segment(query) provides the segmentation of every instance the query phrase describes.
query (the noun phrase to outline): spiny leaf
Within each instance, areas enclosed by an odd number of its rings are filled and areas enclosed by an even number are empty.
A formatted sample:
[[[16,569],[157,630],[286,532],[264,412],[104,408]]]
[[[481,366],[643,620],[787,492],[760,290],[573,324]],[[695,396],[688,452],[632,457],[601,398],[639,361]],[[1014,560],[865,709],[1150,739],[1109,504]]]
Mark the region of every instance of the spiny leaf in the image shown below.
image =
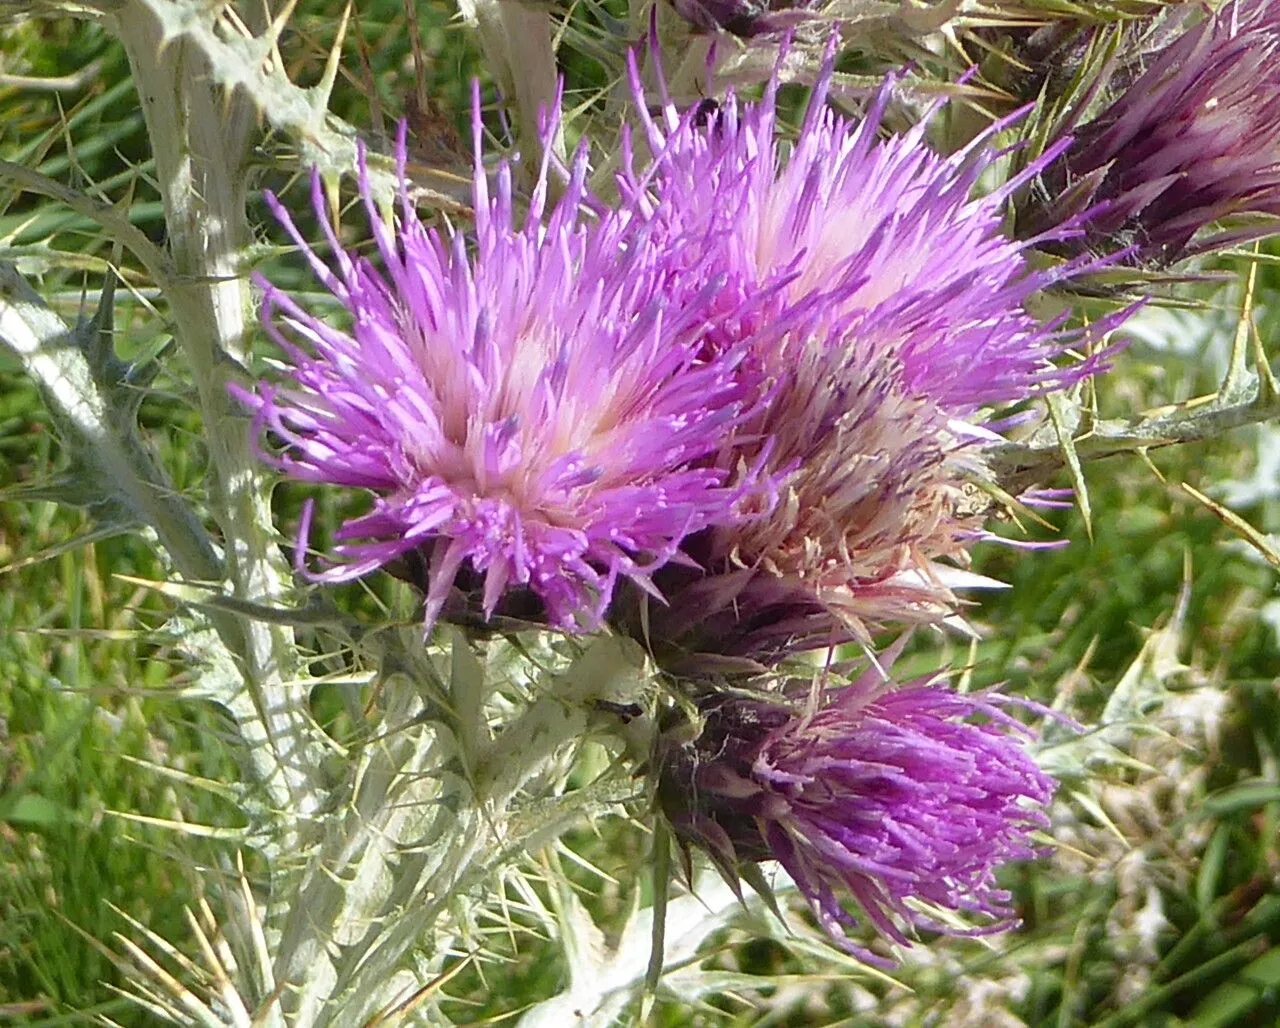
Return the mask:
[[[242,34],[227,38],[218,29],[218,13],[201,0],[136,0],[161,26],[166,39],[184,38],[201,51],[209,64],[209,77],[229,93],[241,88],[253,101],[271,125],[297,145],[302,164],[327,172],[355,176],[357,168],[357,131],[318,106],[319,94],[295,85],[287,76],[280,61],[273,59],[275,36],[283,27],[281,20],[262,37]],[[376,154],[368,154],[367,172],[371,190],[381,199],[393,200],[400,187],[391,161]],[[422,199],[443,210],[464,211],[466,206],[453,196],[421,185],[414,190]]]

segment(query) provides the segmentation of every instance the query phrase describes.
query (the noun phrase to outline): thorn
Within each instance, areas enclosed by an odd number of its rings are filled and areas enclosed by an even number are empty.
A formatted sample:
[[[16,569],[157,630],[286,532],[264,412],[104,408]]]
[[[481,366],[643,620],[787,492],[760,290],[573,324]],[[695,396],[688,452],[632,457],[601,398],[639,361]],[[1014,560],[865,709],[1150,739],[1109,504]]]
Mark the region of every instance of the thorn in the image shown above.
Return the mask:
[[[667,824],[660,812],[655,811],[654,827],[652,843],[652,890],[653,894],[651,951],[645,974],[641,1005],[641,1024],[647,1022],[664,968],[666,940],[665,936],[667,905],[670,883],[671,838]]]
[[[271,56],[274,58],[275,66],[282,69],[285,67],[282,56],[278,48],[278,42],[297,5],[298,0],[287,0],[286,4],[272,21],[259,41],[266,44]]]
[[[327,111],[332,91],[338,74],[344,41],[353,7],[351,0],[348,0],[339,24],[333,45],[329,54],[321,80],[312,91],[317,112],[322,118]]]
[[[122,245],[117,241],[113,246],[110,267],[104,278],[99,303],[89,323],[90,333],[86,342],[87,356],[95,370],[105,367],[114,355],[114,298],[118,277],[117,271],[122,255]]]
[[[1246,373],[1246,350],[1252,322],[1251,315],[1258,265],[1255,260],[1249,264],[1240,310],[1238,323],[1234,334],[1228,368],[1218,391],[1219,398],[1224,402],[1231,402],[1244,385]]]
[[[976,477],[972,477],[966,480],[980,491],[1002,506],[1019,529],[1025,532],[1026,529],[1019,517],[1024,517],[1051,531],[1057,531],[1056,526],[1051,522],[996,483]]]
[[[1148,447],[1140,447],[1135,451],[1151,471],[1162,484],[1167,485],[1167,479],[1151,459]]]
[[[1082,383],[1080,389],[1082,404],[1080,412],[1082,433],[1086,434],[1093,431],[1099,419],[1098,394],[1098,387],[1097,376],[1090,374]],[[1093,340],[1089,337],[1087,345],[1087,356],[1091,358],[1094,354]]]
[[[253,40],[253,34],[238,12],[231,5],[224,4],[214,18],[215,23],[219,18],[224,18],[229,25],[246,40]],[[269,20],[269,12],[264,10],[265,20]]]
[[[1259,333],[1250,316],[1245,321],[1252,341],[1258,381],[1257,404],[1264,406],[1270,406],[1280,394],[1280,386],[1272,372],[1269,359]],[[1246,295],[1251,298],[1254,290],[1259,262],[1251,262],[1245,287]],[[1254,255],[1258,255],[1260,244],[1254,243]]]
[[[789,929],[786,919],[773,890],[758,864],[746,864],[739,868],[739,873],[743,879],[761,899],[780,924]],[[745,908],[745,901],[739,892],[738,900]]]
[[[162,26],[161,31],[161,37],[157,45],[155,57],[157,63],[160,63],[165,57],[166,53],[171,46],[182,38],[182,34],[180,31],[171,29],[167,24]]]
[[[364,1024],[363,1028],[378,1028],[383,1025],[401,1023],[403,1019],[433,995],[438,992],[451,980],[472,964],[477,956],[476,952],[471,952],[453,966],[413,993],[406,999],[383,1008]]]
[[[1076,493],[1078,505],[1085,523],[1086,533],[1092,544],[1093,540],[1091,505],[1081,463],[1075,447],[1071,428],[1066,423],[1063,397],[1059,394],[1052,394],[1046,400],[1052,424],[1055,432]]]
[[[232,106],[236,96],[237,88],[234,83],[227,83],[223,86],[221,98],[221,113],[224,120],[228,120],[231,116]]]
[[[1181,488],[1204,506],[1220,520],[1257,551],[1267,563],[1280,571],[1280,555],[1267,537],[1234,512],[1207,496],[1183,481]]]

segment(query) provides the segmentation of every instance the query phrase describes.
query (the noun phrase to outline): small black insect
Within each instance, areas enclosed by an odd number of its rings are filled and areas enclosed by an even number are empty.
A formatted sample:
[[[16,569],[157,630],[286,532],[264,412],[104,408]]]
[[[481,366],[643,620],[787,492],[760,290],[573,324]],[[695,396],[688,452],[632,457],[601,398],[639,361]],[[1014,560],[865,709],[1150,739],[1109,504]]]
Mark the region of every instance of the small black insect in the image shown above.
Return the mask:
[[[716,100],[709,98],[703,98],[697,105],[693,114],[692,125],[698,128],[717,127],[721,116],[720,104]]]
[[[614,714],[621,719],[624,723],[628,723],[633,719],[643,714],[643,709],[640,705],[632,703],[622,703],[601,699],[595,699],[594,706],[597,710]]]

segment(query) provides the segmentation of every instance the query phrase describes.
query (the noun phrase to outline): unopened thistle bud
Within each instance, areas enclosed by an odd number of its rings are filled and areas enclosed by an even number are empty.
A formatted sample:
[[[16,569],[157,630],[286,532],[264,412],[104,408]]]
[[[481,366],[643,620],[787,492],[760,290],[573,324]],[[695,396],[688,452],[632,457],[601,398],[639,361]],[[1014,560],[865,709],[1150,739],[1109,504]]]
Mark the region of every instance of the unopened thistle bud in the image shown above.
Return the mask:
[[[1071,147],[1046,169],[1036,189],[1031,190],[1019,210],[1019,234],[1034,235],[1087,211],[1083,236],[1057,242],[1051,248],[1068,254],[1086,248],[1105,255],[1129,249],[1133,263],[1161,266],[1277,230],[1271,219],[1259,224],[1257,216],[1280,216],[1280,0],[1237,0],[1180,35],[1096,118],[1075,129]],[[1205,232],[1224,218],[1256,216],[1243,226]]]

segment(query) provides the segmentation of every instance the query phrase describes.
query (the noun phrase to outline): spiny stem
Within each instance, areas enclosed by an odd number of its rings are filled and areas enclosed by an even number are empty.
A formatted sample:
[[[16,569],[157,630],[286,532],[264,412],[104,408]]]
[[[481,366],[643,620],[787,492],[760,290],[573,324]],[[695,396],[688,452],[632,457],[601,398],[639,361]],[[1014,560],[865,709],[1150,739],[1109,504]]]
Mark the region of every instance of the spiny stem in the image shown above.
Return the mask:
[[[1182,408],[1158,417],[1142,419],[1108,419],[1095,422],[1088,433],[1073,439],[1073,447],[1081,461],[1094,461],[1118,454],[1141,452],[1170,445],[1198,442],[1217,438],[1234,429],[1280,418],[1280,401],[1250,399],[1239,403],[1215,404],[1192,408]],[[1002,487],[1015,495],[1034,484],[1044,481],[1066,465],[1066,460],[1056,434],[1051,429],[1038,432],[1028,440],[993,445],[987,452],[988,461]]]
[[[277,548],[269,501],[270,481],[253,452],[245,416],[235,408],[226,384],[250,350],[248,319],[252,295],[241,273],[241,252],[253,240],[246,214],[246,157],[256,114],[244,97],[225,98],[209,77],[208,62],[184,39],[169,39],[147,3],[127,0],[112,12],[107,25],[124,42],[145,117],[165,212],[168,258],[174,272],[163,285],[175,327],[175,338],[196,386],[212,470],[212,507],[225,539],[225,577],[234,596],[269,604],[287,594],[290,574]],[[243,687],[223,699],[237,714],[239,727],[265,793],[279,852],[297,851],[311,833],[310,820],[324,801],[323,752],[305,701],[305,687],[297,686],[298,656],[290,627],[238,618],[239,637],[231,641],[241,672]]]
[[[220,578],[221,559],[207,533],[136,435],[131,414],[125,424],[107,397],[74,333],[42,300],[11,265],[0,263],[0,342],[15,352],[41,390],[49,409],[78,457],[97,466],[101,481],[122,505],[155,530],[179,574],[188,579],[207,580]]]

